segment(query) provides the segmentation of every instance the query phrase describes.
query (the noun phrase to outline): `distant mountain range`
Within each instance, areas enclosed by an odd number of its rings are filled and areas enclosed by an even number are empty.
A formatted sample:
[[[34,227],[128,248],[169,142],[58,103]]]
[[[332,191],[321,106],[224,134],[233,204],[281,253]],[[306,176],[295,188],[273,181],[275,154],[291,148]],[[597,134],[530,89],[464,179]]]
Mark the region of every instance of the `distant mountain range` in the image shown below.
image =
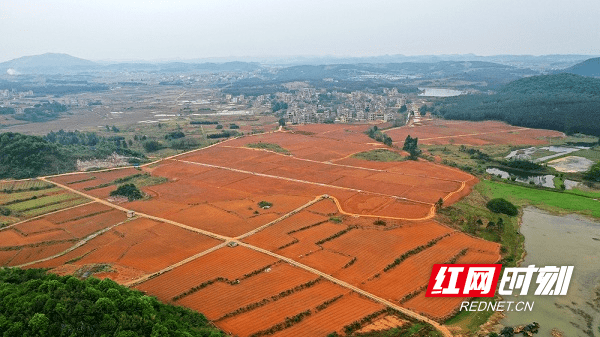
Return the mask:
[[[46,53],[46,54],[31,56],[26,56],[11,60],[6,62],[0,63],[0,71],[14,74],[29,73],[57,73],[79,71],[83,71],[98,66],[95,62],[71,56],[66,54]]]
[[[99,63],[71,56],[66,54],[48,53],[40,55],[22,57],[6,62],[0,63],[0,74],[8,73],[12,75],[23,74],[72,74],[89,72],[116,71],[180,72],[252,71],[260,69],[261,66],[292,67],[296,66],[351,65],[370,64],[374,66],[378,64],[415,64],[451,62],[494,63],[521,69],[530,69],[538,73],[552,72],[570,67],[589,58],[585,55],[546,55],[540,56],[516,55],[479,56],[474,54],[454,55],[427,55],[419,56],[389,55],[370,57],[332,57],[328,56],[316,57],[258,58],[246,58],[247,62],[242,62],[231,59],[200,59],[184,61],[160,62],[131,62]],[[571,70],[576,73],[577,69]]]
[[[239,62],[211,63],[195,63],[177,62],[155,63],[126,63],[102,64],[64,54],[50,53],[39,55],[27,56],[0,63],[0,73],[12,75],[27,74],[70,74],[90,72],[133,71],[164,72],[188,72],[197,71],[202,72],[219,71],[252,71],[260,68],[259,63]]]
[[[592,58],[577,64],[564,70],[564,72],[585,76],[594,77],[600,77],[600,58]]]

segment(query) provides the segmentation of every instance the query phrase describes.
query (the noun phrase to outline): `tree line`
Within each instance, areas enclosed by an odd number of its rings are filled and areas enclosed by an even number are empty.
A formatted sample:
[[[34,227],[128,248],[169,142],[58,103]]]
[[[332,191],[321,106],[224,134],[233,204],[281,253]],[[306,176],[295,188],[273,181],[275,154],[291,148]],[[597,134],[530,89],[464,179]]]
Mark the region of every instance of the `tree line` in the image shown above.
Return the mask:
[[[556,130],[570,134],[579,133],[600,136],[600,124],[591,122],[600,120],[600,79],[590,78],[572,74],[559,74],[528,77],[510,83],[497,93],[490,95],[463,95],[444,99],[435,113],[447,119],[471,120],[475,121],[490,120],[499,120],[518,126]]]

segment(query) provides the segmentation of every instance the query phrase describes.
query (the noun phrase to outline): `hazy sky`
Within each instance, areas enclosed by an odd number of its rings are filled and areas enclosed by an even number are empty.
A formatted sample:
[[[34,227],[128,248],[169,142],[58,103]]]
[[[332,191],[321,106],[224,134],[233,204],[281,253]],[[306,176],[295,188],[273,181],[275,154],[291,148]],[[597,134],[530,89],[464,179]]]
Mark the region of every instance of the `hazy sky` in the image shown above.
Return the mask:
[[[474,53],[480,55],[509,54],[600,54],[600,1],[596,0],[365,0],[243,0],[130,1],[126,0],[66,0],[60,1],[0,0],[0,62],[22,56],[53,52],[66,53],[91,60],[174,59],[221,57],[315,55],[352,56],[371,56],[389,54],[421,55],[428,54],[459,54]]]

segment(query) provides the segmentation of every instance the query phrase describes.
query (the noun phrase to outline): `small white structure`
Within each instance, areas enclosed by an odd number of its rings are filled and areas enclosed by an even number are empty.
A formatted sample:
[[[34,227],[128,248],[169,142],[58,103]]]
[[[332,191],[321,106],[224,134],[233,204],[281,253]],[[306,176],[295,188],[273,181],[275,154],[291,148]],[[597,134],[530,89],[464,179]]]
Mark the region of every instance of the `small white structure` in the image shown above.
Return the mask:
[[[135,215],[135,211],[130,211],[132,210],[128,211],[127,212],[127,217],[129,218],[133,218]]]

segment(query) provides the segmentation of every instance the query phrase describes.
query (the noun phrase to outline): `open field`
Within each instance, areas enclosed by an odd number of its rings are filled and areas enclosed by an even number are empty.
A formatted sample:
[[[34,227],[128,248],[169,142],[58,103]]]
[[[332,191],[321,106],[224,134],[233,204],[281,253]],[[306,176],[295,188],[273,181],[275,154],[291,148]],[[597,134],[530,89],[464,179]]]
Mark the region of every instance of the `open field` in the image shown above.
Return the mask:
[[[447,207],[469,194],[478,179],[457,169],[422,160],[381,161],[356,158],[355,154],[385,147],[363,134],[369,125],[344,126],[298,125],[287,131],[250,136],[230,140],[141,167],[63,175],[46,178],[60,186],[46,189],[52,192],[91,198],[93,203],[31,220],[0,232],[11,245],[0,250],[0,260],[5,265],[25,264],[29,267],[51,268],[54,273],[107,277],[141,290],[162,300],[201,311],[221,328],[235,335],[272,334],[286,336],[337,333],[346,334],[346,327],[374,313],[371,318],[359,324],[361,328],[390,315],[389,308],[408,308],[413,320],[427,320],[419,314],[441,321],[453,315],[462,298],[443,301],[435,305],[422,297],[433,263],[495,263],[501,259],[499,244],[478,239],[433,221],[439,198]],[[134,183],[145,193],[144,199],[131,202],[109,197],[110,192],[125,183]],[[33,203],[54,196],[27,190]],[[392,322],[407,322],[408,316],[398,314]],[[126,217],[127,209],[137,213],[131,220]]]
[[[190,232],[169,224],[156,222],[148,219],[137,219],[122,224],[92,239],[75,249],[57,258],[32,265],[31,267],[48,268],[53,268],[54,272],[60,273],[64,270],[70,270],[74,267],[79,268],[91,265],[106,264],[111,267],[101,275],[120,282],[127,282],[134,278],[155,272],[218,244],[218,241],[196,233]],[[120,273],[121,268],[127,270],[127,274]]]
[[[63,176],[52,179],[69,187],[96,197],[105,198],[116,188],[116,179],[124,180],[128,177],[143,174],[166,178],[167,182],[149,186],[138,184],[150,198],[125,204],[129,208],[190,226],[228,236],[238,236],[276,219],[307,203],[317,196],[326,194],[336,198],[343,213],[391,218],[416,219],[431,218],[435,202],[442,198],[447,203],[451,203],[468,194],[476,179],[458,170],[427,162],[399,162],[381,163],[349,158],[336,163],[323,162],[275,153],[268,150],[232,146],[237,142],[245,141],[255,143],[263,134],[226,142],[142,168],[142,172],[132,169]],[[309,143],[320,142],[310,136],[298,134],[274,133],[270,140],[285,149],[290,138]],[[270,202],[273,206],[264,210],[257,205],[262,201]],[[338,155],[347,156],[350,150]]]
[[[500,245],[466,235],[432,221],[410,222],[396,220],[377,225],[373,220],[345,216],[339,213],[328,213],[325,217],[321,209],[331,210],[332,200],[323,200],[298,213],[245,239],[246,242],[272,251],[324,272],[384,298],[388,298],[402,305],[408,297],[420,294],[428,283],[431,267],[436,263],[451,263],[456,260],[467,261],[474,263],[494,263],[500,260]],[[418,303],[410,308],[418,312],[422,311],[429,316],[440,319],[453,314],[457,306],[447,305],[435,311],[428,311]]]
[[[161,300],[186,306],[203,312],[223,330],[237,336],[249,336],[260,332],[270,331],[282,336],[323,336],[334,331],[342,334],[344,327],[368,315],[382,311],[385,307],[351,292],[339,286],[286,263],[246,248],[238,247],[233,248],[225,247],[140,284],[135,288],[158,296]],[[298,319],[288,326],[282,325],[286,320],[294,317]],[[222,268],[223,264],[227,264],[228,268]]]
[[[536,145],[549,144],[551,139],[556,138],[565,138],[564,134],[560,132],[547,130],[533,129],[512,126],[502,122],[488,121],[483,122],[449,121],[436,119],[434,120],[428,120],[413,126],[397,128],[385,131],[394,141],[394,143],[403,143],[406,137],[410,134],[412,138],[418,137],[421,144],[434,145],[453,144],[476,145],[500,144],[517,145]]]
[[[75,245],[79,241],[92,234],[126,219],[125,214],[103,205],[92,203],[23,222],[4,228],[0,232],[0,249],[2,253],[2,258],[0,262],[3,266],[16,266],[37,261],[63,252]]]
[[[526,186],[522,186],[493,181],[482,181],[478,188],[483,189],[495,198],[504,198],[518,205],[522,205],[529,204],[550,211],[559,213],[576,212],[585,215],[596,217],[600,217],[600,203],[597,199],[598,193],[588,193],[576,190],[570,191],[557,191],[536,189]]]

